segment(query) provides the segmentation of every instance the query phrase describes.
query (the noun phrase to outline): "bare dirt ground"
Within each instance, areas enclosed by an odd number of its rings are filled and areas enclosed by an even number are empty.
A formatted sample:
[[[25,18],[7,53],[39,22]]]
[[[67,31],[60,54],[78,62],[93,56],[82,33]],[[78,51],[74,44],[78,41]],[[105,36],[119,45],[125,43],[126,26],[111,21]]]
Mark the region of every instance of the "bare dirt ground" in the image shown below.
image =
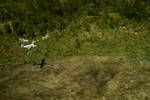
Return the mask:
[[[73,57],[68,57],[61,59],[53,61],[47,59],[47,64],[41,70],[38,66],[34,66],[31,64],[22,65],[14,66],[1,66],[0,73],[0,100],[150,100],[150,67],[136,67],[129,64],[124,57],[119,57],[97,56],[75,56]]]

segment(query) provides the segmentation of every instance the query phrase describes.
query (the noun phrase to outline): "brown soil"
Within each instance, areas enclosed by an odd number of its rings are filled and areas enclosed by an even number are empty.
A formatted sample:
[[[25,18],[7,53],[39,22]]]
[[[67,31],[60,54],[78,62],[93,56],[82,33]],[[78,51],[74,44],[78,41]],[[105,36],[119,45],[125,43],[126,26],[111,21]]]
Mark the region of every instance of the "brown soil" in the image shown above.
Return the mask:
[[[48,64],[41,69],[37,66],[33,66],[32,64],[21,65],[17,66],[1,66],[0,73],[0,100],[150,100],[150,71],[146,68],[134,67],[129,64],[124,57],[118,57],[96,56],[76,56],[72,57],[68,57],[54,61],[47,61]]]

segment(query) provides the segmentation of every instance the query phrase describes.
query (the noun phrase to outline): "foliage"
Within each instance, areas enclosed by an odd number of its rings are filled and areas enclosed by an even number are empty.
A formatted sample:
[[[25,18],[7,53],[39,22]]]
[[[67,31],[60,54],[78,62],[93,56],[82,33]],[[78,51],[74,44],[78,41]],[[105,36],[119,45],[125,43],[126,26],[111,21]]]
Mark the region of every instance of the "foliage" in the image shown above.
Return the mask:
[[[35,32],[35,30],[41,33],[41,34],[46,33],[48,29],[52,30],[56,28],[60,29],[64,29],[66,27],[62,27],[62,24],[66,26],[64,22],[60,21],[61,20],[67,19],[67,20],[78,15],[79,16],[85,14],[92,16],[98,15],[104,11],[107,13],[107,12],[114,13],[112,12],[117,12],[122,15],[128,18],[143,19],[147,19],[150,15],[149,11],[150,9],[149,5],[150,3],[148,0],[130,0],[126,1],[118,0],[109,0],[111,1],[105,0],[100,1],[98,0],[43,0],[45,1],[37,0],[21,0],[23,1],[17,0],[13,1],[7,0],[5,0],[1,2],[0,7],[0,20],[3,21],[8,21],[10,20],[13,21],[15,25],[17,19],[18,23],[18,27],[15,27],[14,30],[19,36],[23,36],[23,34],[29,36],[33,35]],[[59,26],[53,21],[57,22],[59,21]],[[63,17],[59,20],[58,17]],[[106,9],[105,8],[111,8],[109,9],[104,10]],[[111,22],[114,24],[116,23]],[[27,35],[30,34],[32,35]]]
[[[3,37],[9,37],[10,40],[12,36],[17,37],[25,37],[31,39],[35,38],[36,39],[48,33],[50,36],[48,40],[42,42],[38,42],[39,47],[29,53],[31,57],[28,57],[26,49],[20,51],[19,46],[19,40],[14,40],[17,46],[19,51],[22,55],[22,59],[29,61],[33,60],[38,58],[38,56],[51,58],[61,56],[79,55],[90,54],[99,54],[97,55],[106,54],[116,54],[116,53],[128,56],[130,58],[134,61],[139,61],[139,59],[149,60],[149,33],[148,35],[149,30],[150,4],[149,0],[126,0],[128,1],[120,0],[60,0],[11,0],[3,0],[0,5],[0,29],[1,41],[7,39]],[[1,47],[1,51],[4,56],[8,53],[4,50],[6,45]],[[10,58],[14,56],[15,58],[15,54],[11,54]],[[40,55],[34,55],[38,53]],[[10,43],[6,43],[7,45]]]

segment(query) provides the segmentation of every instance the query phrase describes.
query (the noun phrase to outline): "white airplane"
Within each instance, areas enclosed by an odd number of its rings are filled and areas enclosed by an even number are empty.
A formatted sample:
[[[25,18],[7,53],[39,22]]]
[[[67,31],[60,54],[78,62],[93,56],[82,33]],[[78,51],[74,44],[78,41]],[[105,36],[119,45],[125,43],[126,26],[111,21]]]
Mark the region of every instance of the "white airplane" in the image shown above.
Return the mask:
[[[28,45],[21,44],[21,48],[32,49],[30,48],[34,48],[38,45],[33,44],[36,42],[34,41],[32,41],[32,43]]]

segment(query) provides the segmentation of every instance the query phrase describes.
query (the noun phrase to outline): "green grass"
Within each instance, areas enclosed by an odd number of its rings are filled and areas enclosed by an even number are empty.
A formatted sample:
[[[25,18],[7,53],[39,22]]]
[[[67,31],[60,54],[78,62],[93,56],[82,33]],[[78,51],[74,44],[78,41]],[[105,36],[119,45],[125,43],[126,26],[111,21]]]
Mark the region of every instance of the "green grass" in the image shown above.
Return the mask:
[[[80,16],[73,20],[65,29],[61,30],[57,29],[53,31],[48,33],[50,36],[47,40],[41,41],[37,43],[37,48],[29,50],[20,49],[19,45],[20,45],[18,40],[16,36],[12,34],[12,35],[8,34],[0,36],[1,44],[2,44],[0,50],[1,48],[1,62],[9,62],[4,60],[10,60],[10,62],[19,62],[17,61],[26,62],[30,62],[38,60],[44,57],[49,58],[54,58],[67,56],[78,55],[112,55],[121,55],[125,56],[133,63],[137,63],[141,62],[148,61],[150,60],[149,58],[150,46],[149,25],[150,24],[145,21],[139,22],[131,20],[129,20],[116,13],[112,13],[105,15],[105,14],[98,16]]]
[[[149,83],[150,61],[150,46],[149,23],[145,21],[139,22],[125,18],[120,15],[116,14],[110,14],[112,15],[90,16],[79,16],[68,24],[66,28],[62,30],[56,29],[54,31],[48,32],[49,36],[48,40],[41,40],[36,43],[37,47],[33,49],[29,50],[20,48],[20,43],[17,36],[14,33],[10,34],[5,34],[1,35],[0,40],[0,61],[0,91],[0,99],[7,100],[31,100],[35,98],[43,100],[50,100],[48,99],[57,100],[65,99],[68,100],[74,98],[78,100],[97,100],[111,100],[112,98],[115,100],[149,100],[149,95],[150,87]],[[42,69],[38,69],[37,67],[33,66],[33,62],[39,62],[42,58],[46,58],[47,65]],[[34,38],[35,40],[41,38],[38,36]],[[99,56],[92,56],[97,55]]]

